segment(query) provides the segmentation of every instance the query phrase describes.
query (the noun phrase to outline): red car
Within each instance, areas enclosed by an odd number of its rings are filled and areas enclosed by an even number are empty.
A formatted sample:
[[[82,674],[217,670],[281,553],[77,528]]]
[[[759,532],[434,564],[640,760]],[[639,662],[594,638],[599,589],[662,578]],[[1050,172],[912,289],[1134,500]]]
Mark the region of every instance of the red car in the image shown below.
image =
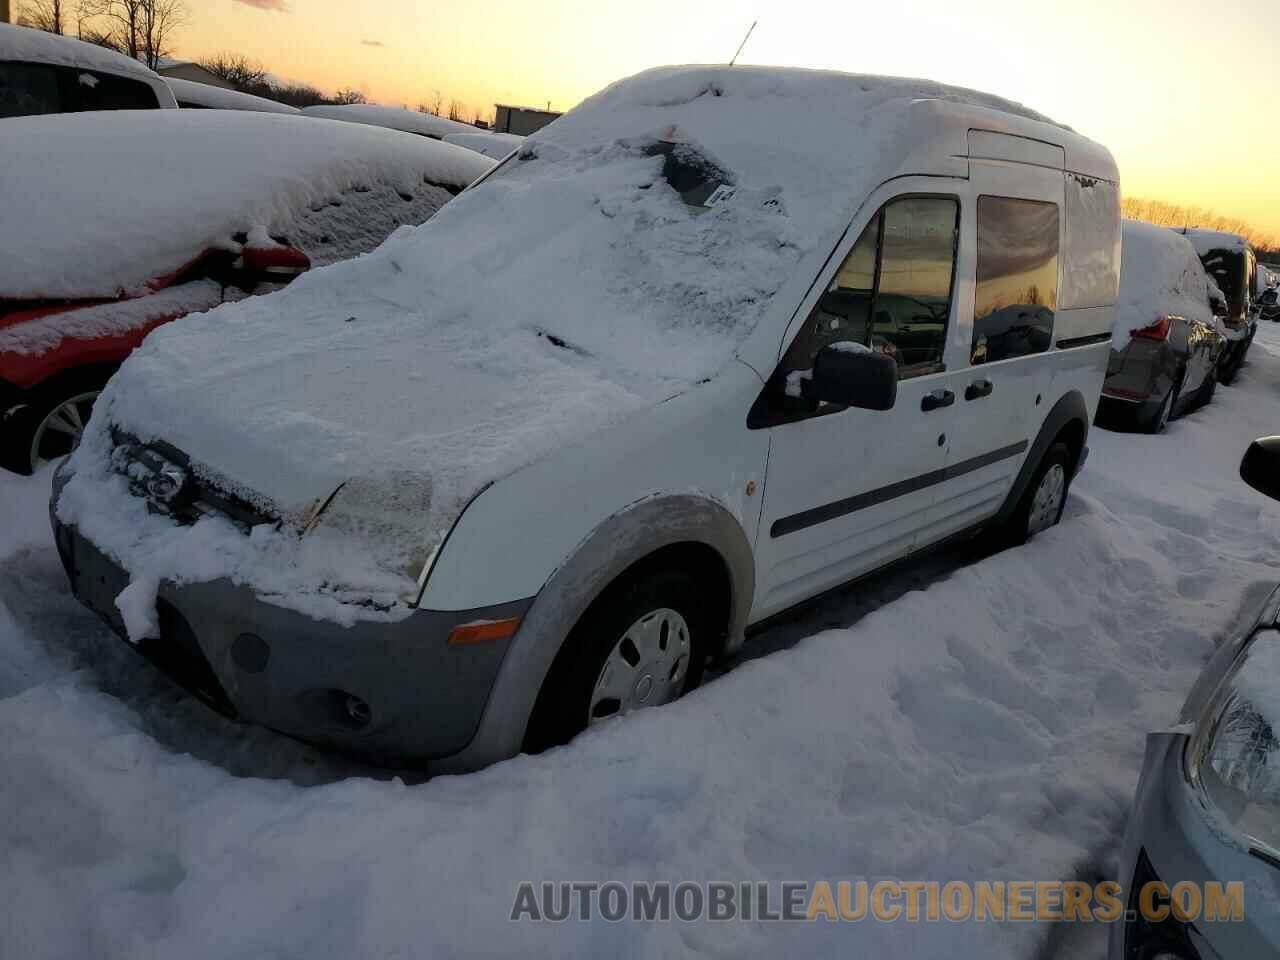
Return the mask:
[[[24,473],[71,450],[101,388],[130,352],[156,326],[229,300],[272,291],[306,270],[371,251],[399,226],[419,224],[493,164],[491,160],[463,148],[380,128],[318,119],[227,111],[125,111],[4,119],[5,160],[0,168],[0,333],[0,464]]]

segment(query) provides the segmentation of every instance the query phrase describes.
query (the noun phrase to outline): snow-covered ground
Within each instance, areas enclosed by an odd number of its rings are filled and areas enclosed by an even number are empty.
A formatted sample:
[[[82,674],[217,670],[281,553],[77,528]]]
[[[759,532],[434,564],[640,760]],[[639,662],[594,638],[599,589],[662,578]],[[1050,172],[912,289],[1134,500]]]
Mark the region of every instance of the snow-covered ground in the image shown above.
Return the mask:
[[[508,920],[519,880],[1092,879],[1108,871],[1136,779],[1145,731],[1171,721],[1202,662],[1280,579],[1280,509],[1237,479],[1238,460],[1253,437],[1280,431],[1280,326],[1265,323],[1238,383],[1158,437],[1093,432],[1088,469],[1074,488],[1063,524],[1026,546],[990,556],[971,545],[940,554],[824,601],[751,641],[742,661],[679,703],[591,731],[567,747],[467,776],[408,783],[354,767],[267,732],[222,722],[140,661],[68,595],[44,516],[49,476],[0,478],[0,957],[158,957],[731,956],[1028,957],[1100,955],[1103,933],[1024,924],[857,924],[513,923]]]

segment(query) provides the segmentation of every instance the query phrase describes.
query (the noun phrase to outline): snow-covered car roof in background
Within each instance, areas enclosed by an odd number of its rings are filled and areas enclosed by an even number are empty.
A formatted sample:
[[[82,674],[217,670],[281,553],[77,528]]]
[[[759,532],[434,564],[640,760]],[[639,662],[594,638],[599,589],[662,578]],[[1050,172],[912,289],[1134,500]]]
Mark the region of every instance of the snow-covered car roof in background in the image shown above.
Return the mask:
[[[445,142],[452,143],[476,151],[496,160],[503,159],[524,142],[525,137],[507,133],[477,130],[473,132],[448,134],[443,138]]]
[[[478,129],[472,125],[428,114],[398,108],[366,104],[320,105],[303,108],[303,114],[310,116],[383,127],[436,139],[441,139],[450,133],[475,133]]]
[[[299,110],[295,107],[262,97],[175,77],[164,77],[164,82],[168,84],[180,105],[191,104],[201,108],[221,109],[283,114],[300,114]]]
[[[410,192],[425,181],[459,190],[493,166],[490,160],[463,148],[372,127],[239,111],[148,111],[82,113],[6,119],[4,162],[0,164],[0,222],[17,227],[0,231],[0,298],[91,297],[116,295],[176,270],[206,250],[257,226],[280,231],[294,212],[332,200],[344,190],[385,182]]]
[[[1209,304],[1209,279],[1194,248],[1187,238],[1170,229],[1132,220],[1124,220],[1123,225],[1123,244],[1121,282],[1113,328],[1112,350],[1121,351],[1128,345],[1132,331],[1149,326],[1166,316],[1200,320],[1211,325],[1215,322]]]
[[[30,28],[0,23],[0,60],[35,62],[122,75],[145,82],[157,91],[159,102],[162,107],[176,107],[176,102],[162,78],[144,64],[128,56],[100,46]]]
[[[1196,228],[1183,228],[1176,231],[1187,238],[1192,244],[1198,255],[1202,256],[1214,250],[1228,250],[1244,253],[1249,247],[1248,241],[1243,237],[1232,233]]]

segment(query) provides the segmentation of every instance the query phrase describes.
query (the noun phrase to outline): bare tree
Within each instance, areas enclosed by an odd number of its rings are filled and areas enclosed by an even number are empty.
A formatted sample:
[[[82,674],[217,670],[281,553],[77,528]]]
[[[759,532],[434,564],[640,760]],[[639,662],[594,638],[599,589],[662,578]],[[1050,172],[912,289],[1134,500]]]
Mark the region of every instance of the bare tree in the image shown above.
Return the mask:
[[[1242,219],[1222,215],[1210,209],[1198,206],[1183,206],[1164,201],[1124,196],[1122,200],[1122,213],[1126,218],[1139,220],[1159,226],[1177,229],[1191,227],[1196,227],[1236,234],[1244,237],[1256,249],[1273,250],[1277,245],[1276,238],[1267,235]]]
[[[58,35],[64,34],[65,21],[63,0],[25,0],[19,9],[18,24]]]
[[[263,65],[238,54],[223,53],[200,61],[200,65],[239,89],[248,92],[256,92],[263,86],[268,84],[268,73]]]
[[[464,108],[461,102],[454,98],[449,104],[448,119],[456,121],[462,121]]]
[[[169,50],[172,34],[184,23],[187,13],[185,0],[80,0],[79,15],[82,37],[87,30],[109,40],[110,44],[133,58],[143,60],[154,69]]]
[[[364,104],[368,102],[367,97],[360,91],[353,88],[345,88],[339,90],[332,99],[332,103],[345,105],[358,104]]]

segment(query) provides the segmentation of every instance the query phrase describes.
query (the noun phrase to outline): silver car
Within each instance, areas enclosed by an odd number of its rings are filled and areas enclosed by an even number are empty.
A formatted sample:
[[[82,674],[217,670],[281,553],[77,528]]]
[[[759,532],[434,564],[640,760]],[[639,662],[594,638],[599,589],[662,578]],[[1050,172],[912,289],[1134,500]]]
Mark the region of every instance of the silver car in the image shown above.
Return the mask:
[[[1280,956],[1280,652],[1280,590],[1274,590],[1250,629],[1219,648],[1191,691],[1176,727],[1149,735],[1144,764],[1122,850],[1120,882],[1126,892],[1128,909],[1124,922],[1112,926],[1109,960],[1246,960]],[[1241,465],[1241,475],[1252,487],[1280,500],[1280,436],[1254,442]],[[1211,885],[1238,884],[1243,893],[1237,917],[1211,919],[1188,907],[1207,907],[1206,889]],[[1188,897],[1169,896],[1181,884]]]

